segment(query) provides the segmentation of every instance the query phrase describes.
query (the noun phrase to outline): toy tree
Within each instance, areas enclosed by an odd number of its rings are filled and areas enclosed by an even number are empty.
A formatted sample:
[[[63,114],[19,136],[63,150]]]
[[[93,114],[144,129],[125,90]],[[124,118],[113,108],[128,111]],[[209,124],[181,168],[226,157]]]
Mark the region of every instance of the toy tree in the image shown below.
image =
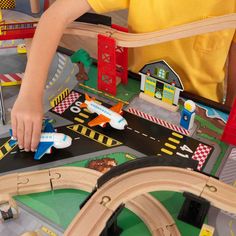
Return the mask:
[[[87,81],[88,77],[87,73],[92,63],[92,59],[89,54],[88,52],[83,49],[80,49],[74,53],[70,58],[72,62],[73,63],[77,63],[79,67],[79,73],[77,75],[77,79],[80,80],[82,79]]]

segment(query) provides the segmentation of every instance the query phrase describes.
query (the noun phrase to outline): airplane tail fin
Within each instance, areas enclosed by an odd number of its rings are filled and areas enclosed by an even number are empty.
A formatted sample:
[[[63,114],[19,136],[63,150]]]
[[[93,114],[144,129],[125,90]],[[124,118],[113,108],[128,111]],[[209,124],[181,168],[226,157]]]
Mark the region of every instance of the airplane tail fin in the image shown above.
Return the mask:
[[[13,140],[12,138],[9,142],[10,147],[12,147],[16,145],[17,144],[17,140]]]
[[[80,104],[80,108],[87,108],[87,106],[86,101],[95,101],[96,100],[93,96],[91,99],[87,93],[85,93],[85,102]]]
[[[88,94],[86,92],[85,95],[85,100],[90,101],[95,101],[97,99],[94,97],[90,98]]]
[[[85,94],[85,98],[87,101],[91,101],[92,100],[86,92]]]
[[[12,147],[16,145],[17,144],[17,140],[13,138],[13,133],[11,128],[9,131],[11,138],[9,142],[10,147]]]
[[[55,131],[51,123],[49,123],[46,119],[45,124],[44,131],[42,132],[47,132],[54,133]]]

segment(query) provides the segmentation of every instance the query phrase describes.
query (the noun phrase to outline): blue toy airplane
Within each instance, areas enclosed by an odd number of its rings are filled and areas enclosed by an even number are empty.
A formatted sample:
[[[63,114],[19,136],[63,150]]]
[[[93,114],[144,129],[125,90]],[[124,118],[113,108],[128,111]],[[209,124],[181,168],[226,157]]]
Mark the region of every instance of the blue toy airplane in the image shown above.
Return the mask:
[[[40,140],[40,142],[35,153],[34,158],[35,160],[39,160],[46,154],[52,153],[51,152],[52,147],[54,147],[58,149],[62,149],[68,147],[72,144],[72,138],[62,133],[56,133],[54,129],[50,123],[46,122],[45,121],[45,126],[44,131],[41,135]],[[10,130],[11,139],[9,143],[10,146],[14,146],[17,142],[17,140],[12,137],[12,130]]]

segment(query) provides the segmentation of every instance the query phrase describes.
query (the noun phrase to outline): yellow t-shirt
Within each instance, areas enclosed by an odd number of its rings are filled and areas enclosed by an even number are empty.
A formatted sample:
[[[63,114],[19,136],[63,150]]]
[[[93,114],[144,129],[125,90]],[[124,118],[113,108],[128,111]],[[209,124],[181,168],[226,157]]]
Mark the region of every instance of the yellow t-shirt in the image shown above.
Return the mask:
[[[225,66],[230,46],[234,36],[235,30],[226,30],[215,32],[160,44],[130,50],[129,57],[130,69],[137,73],[146,63],[157,60],[164,59],[179,75],[184,85],[185,90],[216,101],[222,101],[223,95],[223,87],[225,76]],[[236,0],[208,0],[204,1],[194,0],[177,0],[173,1],[161,0],[87,0],[94,10],[99,13],[103,13],[116,10],[125,9],[129,10],[128,20],[129,32],[137,33],[150,32],[179,25],[210,17],[234,13],[236,8]]]

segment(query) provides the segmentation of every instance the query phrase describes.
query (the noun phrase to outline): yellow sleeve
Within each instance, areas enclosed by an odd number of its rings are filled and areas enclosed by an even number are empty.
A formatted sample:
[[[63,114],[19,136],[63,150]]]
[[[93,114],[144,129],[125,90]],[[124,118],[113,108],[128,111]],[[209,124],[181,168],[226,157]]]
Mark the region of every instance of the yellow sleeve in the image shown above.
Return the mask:
[[[129,7],[129,0],[87,0],[93,10],[98,13],[103,13],[117,10],[126,9]]]

